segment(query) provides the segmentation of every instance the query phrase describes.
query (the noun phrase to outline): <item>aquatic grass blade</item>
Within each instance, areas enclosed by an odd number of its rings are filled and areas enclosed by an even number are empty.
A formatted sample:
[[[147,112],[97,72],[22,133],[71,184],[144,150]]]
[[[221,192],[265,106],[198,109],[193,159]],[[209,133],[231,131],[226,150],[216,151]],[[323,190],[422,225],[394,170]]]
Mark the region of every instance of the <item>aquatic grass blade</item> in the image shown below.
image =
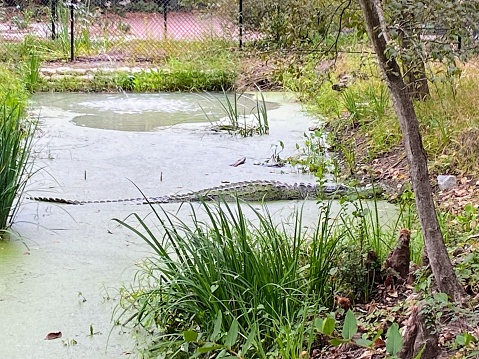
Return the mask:
[[[23,113],[18,106],[13,107],[7,106],[5,101],[0,108],[0,216],[0,230],[5,231],[13,221],[16,215],[20,205],[19,199],[24,192],[27,181],[32,172],[33,161],[30,157],[30,153],[32,146],[33,136],[36,129],[36,123],[27,120],[23,117]]]

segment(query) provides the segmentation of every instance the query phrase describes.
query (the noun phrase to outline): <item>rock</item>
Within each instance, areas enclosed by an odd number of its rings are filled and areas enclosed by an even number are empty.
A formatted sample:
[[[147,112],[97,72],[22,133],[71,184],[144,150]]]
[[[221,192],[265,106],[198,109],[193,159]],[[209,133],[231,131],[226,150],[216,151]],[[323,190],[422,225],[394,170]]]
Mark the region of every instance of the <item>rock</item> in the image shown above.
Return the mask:
[[[440,190],[442,191],[451,189],[455,187],[456,185],[456,176],[450,175],[438,175],[437,178],[438,185]]]

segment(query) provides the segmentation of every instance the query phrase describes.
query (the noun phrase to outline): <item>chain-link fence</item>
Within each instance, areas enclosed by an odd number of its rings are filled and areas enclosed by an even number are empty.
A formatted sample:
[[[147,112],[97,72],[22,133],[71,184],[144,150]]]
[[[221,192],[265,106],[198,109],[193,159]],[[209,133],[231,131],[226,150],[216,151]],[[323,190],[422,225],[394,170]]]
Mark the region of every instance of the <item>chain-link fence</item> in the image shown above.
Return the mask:
[[[50,48],[50,56],[52,60],[62,58],[75,58],[79,56],[105,55],[111,58],[131,59],[136,60],[161,58],[172,47],[184,47],[195,41],[224,40],[238,44],[240,32],[238,26],[238,4],[232,3],[235,7],[230,14],[225,14],[222,8],[214,6],[194,5],[174,0],[154,0],[150,1],[140,0],[70,0],[66,2],[59,0],[5,0],[0,7],[0,45],[7,53],[9,45],[34,40],[40,40],[44,47]]]

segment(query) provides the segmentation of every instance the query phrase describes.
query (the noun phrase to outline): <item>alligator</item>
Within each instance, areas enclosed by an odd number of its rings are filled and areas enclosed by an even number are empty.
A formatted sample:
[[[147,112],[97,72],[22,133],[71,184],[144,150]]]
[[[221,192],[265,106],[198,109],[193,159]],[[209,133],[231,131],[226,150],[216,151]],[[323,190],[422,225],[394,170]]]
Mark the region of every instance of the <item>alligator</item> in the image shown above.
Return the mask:
[[[182,202],[205,201],[215,201],[222,200],[229,201],[239,199],[256,202],[263,201],[294,200],[317,199],[332,199],[351,196],[355,198],[371,198],[379,195],[383,192],[380,187],[369,186],[360,188],[354,188],[346,186],[342,184],[322,184],[299,183],[289,184],[277,181],[261,180],[255,181],[248,181],[229,183],[196,191],[179,194],[166,195],[157,197],[146,197],[108,200],[75,200],[60,198],[33,196],[28,198],[32,200],[65,204],[78,205],[101,203],[132,202],[139,204],[160,204]]]

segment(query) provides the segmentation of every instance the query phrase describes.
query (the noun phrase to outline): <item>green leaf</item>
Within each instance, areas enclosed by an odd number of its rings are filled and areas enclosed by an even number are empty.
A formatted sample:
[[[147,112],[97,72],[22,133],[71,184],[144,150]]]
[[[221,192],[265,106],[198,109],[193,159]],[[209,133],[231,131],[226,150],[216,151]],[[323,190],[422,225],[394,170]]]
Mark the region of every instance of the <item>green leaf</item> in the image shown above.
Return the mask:
[[[333,332],[335,328],[336,322],[334,318],[330,316],[329,316],[324,319],[321,330],[321,333],[325,335],[330,336]]]
[[[330,344],[334,346],[338,346],[348,341],[340,338],[333,338],[329,340]]]
[[[216,356],[217,359],[224,358],[228,355],[229,357],[229,353],[224,349],[220,351]]]
[[[356,333],[358,328],[356,318],[355,319],[354,314],[350,309],[346,314],[342,331],[342,337],[347,340],[351,340]]]
[[[369,347],[374,343],[370,340],[362,338],[359,338],[355,340],[355,342],[356,344],[362,347]]]
[[[421,349],[418,353],[413,359],[421,359],[423,353],[424,353],[426,346],[426,344],[424,344]]]
[[[458,334],[455,339],[455,343],[460,346],[464,346],[466,342],[466,340],[464,336],[465,335],[459,334]]]
[[[189,331],[184,331],[183,334],[184,340],[187,342],[196,342],[198,338],[198,334],[196,331],[192,330],[187,330]]]
[[[323,328],[323,324],[324,320],[320,318],[315,318],[313,322],[313,327],[318,331],[322,333],[323,333],[322,328]]]
[[[232,347],[236,342],[238,334],[238,321],[235,319],[234,319],[228,332],[226,336],[224,345],[229,349],[233,348]]]
[[[464,332],[457,335],[455,340],[456,344],[460,345],[461,346],[468,346],[472,343],[476,342],[477,340],[473,335],[468,332]]]
[[[386,350],[389,354],[393,355],[397,355],[402,348],[403,344],[402,336],[401,335],[399,331],[399,327],[397,323],[393,323],[386,333]]]
[[[223,346],[218,344],[208,342],[203,345],[203,346],[198,348],[197,351],[198,353],[202,354],[217,350],[223,348]]]
[[[210,337],[211,340],[213,341],[217,341],[221,330],[222,322],[222,312],[220,311],[218,311],[216,319],[214,324],[214,328],[213,332]]]
[[[253,325],[249,333],[246,341],[242,347],[241,350],[244,355],[249,349],[252,345],[256,336],[256,327],[257,326]]]

